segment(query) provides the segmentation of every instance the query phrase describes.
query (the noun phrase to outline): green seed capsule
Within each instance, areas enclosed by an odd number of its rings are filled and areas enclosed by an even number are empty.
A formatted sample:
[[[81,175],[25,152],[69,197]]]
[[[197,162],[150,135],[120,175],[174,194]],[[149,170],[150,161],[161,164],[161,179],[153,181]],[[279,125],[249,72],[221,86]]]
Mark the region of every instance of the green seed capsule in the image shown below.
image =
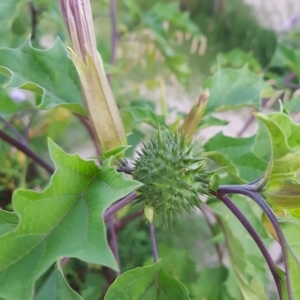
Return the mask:
[[[172,219],[181,217],[184,211],[189,211],[194,207],[199,207],[200,203],[198,196],[199,192],[202,194],[208,194],[208,173],[205,163],[205,155],[203,147],[198,143],[193,141],[178,133],[166,132],[162,132],[159,130],[156,136],[153,136],[149,142],[143,145],[142,149],[139,153],[139,157],[135,160],[133,174],[134,178],[144,184],[140,189],[141,193],[138,200],[144,207],[151,207],[156,215],[161,217],[168,224]]]

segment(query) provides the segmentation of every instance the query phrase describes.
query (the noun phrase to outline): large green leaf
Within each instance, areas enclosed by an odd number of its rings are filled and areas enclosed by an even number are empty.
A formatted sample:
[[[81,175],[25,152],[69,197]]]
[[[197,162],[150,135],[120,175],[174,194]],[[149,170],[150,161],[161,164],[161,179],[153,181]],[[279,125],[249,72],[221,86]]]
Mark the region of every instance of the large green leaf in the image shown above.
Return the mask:
[[[13,207],[20,220],[18,228],[0,238],[0,295],[8,300],[21,299],[31,299],[35,280],[40,276],[61,256],[75,257],[84,261],[104,265],[117,270],[116,263],[106,240],[106,231],[102,215],[106,208],[115,201],[126,195],[141,185],[135,181],[125,179],[123,174],[117,173],[107,162],[99,169],[93,161],[84,161],[77,155],[68,155],[50,140],[49,147],[51,156],[56,166],[56,171],[52,178],[50,185],[42,193],[30,190],[17,190],[13,196]]]
[[[210,93],[209,100],[207,104],[206,111],[209,112],[224,110],[244,106],[253,106],[257,108],[260,108],[261,93],[267,90],[272,93],[271,87],[263,80],[262,75],[257,75],[249,71],[247,66],[237,70],[231,69],[218,69],[211,78],[210,78],[205,82],[204,87],[209,89]]]
[[[50,109],[59,105],[79,114],[86,115],[77,74],[75,67],[69,58],[64,46],[58,38],[52,48],[45,50],[34,49],[28,41],[18,49],[0,48],[0,73],[11,77],[6,87],[20,87],[36,93],[42,96],[38,107],[41,109]]]
[[[164,272],[161,267],[161,260],[155,264],[149,266],[137,268],[126,272],[119,276],[113,284],[109,288],[104,300],[166,300],[164,299],[181,300],[190,299],[188,295],[188,291],[183,284]]]
[[[251,181],[256,179],[262,175],[267,168],[268,163],[258,157],[252,153],[251,148],[255,141],[255,136],[247,138],[234,138],[226,136],[221,132],[220,132],[209,140],[204,146],[204,147],[207,152],[207,156],[220,166],[234,178],[238,182],[242,182]]]
[[[82,300],[82,299],[76,292],[72,290],[66,281],[63,274],[60,269],[56,267],[47,279],[46,283],[43,285],[41,287],[36,294],[34,298],[34,300]]]

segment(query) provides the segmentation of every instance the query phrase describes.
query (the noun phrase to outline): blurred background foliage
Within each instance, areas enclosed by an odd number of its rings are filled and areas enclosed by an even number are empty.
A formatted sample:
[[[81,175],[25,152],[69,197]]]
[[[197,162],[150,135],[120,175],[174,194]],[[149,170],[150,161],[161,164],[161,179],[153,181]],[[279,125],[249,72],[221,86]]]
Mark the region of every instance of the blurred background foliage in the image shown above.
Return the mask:
[[[217,86],[218,70],[225,67],[229,85],[242,74],[263,82],[267,95],[260,98],[272,98],[270,109],[280,96],[297,119],[300,104],[300,31],[295,16],[289,15],[281,30],[263,25],[254,7],[240,0],[168,0],[131,0],[117,1],[116,31],[113,35],[109,0],[91,0],[98,47],[104,61],[107,72],[111,77],[111,84],[123,118],[127,132],[131,132],[128,143],[134,146],[127,153],[129,158],[133,156],[135,148],[157,125],[176,127],[205,86]],[[241,292],[234,281],[233,266],[229,266],[224,237],[221,233],[221,226],[236,247],[234,251],[240,260],[235,267],[245,269],[253,291],[261,292],[261,300],[265,297],[254,279],[258,272],[261,280],[267,287],[270,283],[262,259],[253,242],[243,230],[236,232],[237,222],[223,206],[212,202],[212,207],[217,206],[219,223],[198,212],[170,229],[158,223],[158,238],[160,254],[164,259],[164,269],[189,287],[192,299],[241,299]],[[0,95],[0,128],[11,133],[7,121],[12,125],[20,136],[41,156],[50,162],[47,149],[47,135],[68,152],[78,152],[87,159],[97,153],[81,118],[61,107],[46,111],[37,110],[36,105],[41,97],[20,89],[8,89],[3,86],[9,80],[2,67]],[[0,47],[17,48],[30,38],[33,46],[40,49],[50,48],[58,36],[67,45],[71,45],[64,27],[57,0],[0,0]],[[0,174],[0,207],[9,210],[11,206],[12,192],[19,187],[40,190],[46,186],[49,178],[45,171],[36,166],[21,152],[0,141],[0,158],[2,163]],[[121,270],[125,271],[149,263],[151,248],[148,232],[148,227],[143,218],[138,218],[131,222],[125,220],[129,212],[134,212],[139,208],[133,207],[116,214],[117,221],[121,224],[118,233]],[[102,296],[115,275],[108,270],[90,265],[86,265],[76,260],[70,260],[65,270],[68,279],[72,287],[83,295],[85,300],[100,299],[99,285],[103,286]],[[246,202],[236,201],[237,205],[253,220],[258,231],[265,235],[265,241],[270,241],[259,220],[260,214]],[[211,114],[199,126],[225,125],[236,121],[232,113],[233,121],[228,121]],[[111,38],[116,38],[117,48],[111,49]],[[268,299],[276,299],[270,287]],[[243,257],[250,257],[246,265],[242,265]],[[223,94],[224,86],[219,88],[218,95]],[[220,260],[227,262],[227,266],[221,265]],[[243,123],[234,126],[243,128]],[[264,271],[256,270],[262,266]]]

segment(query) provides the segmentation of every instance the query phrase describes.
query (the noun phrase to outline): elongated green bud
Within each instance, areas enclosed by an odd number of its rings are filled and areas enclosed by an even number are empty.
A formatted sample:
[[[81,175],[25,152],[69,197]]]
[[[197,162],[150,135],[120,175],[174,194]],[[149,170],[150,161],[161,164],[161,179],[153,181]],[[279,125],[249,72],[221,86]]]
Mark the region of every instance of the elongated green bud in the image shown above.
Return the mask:
[[[102,151],[106,152],[123,145],[127,143],[125,130],[114,98],[105,73],[101,57],[97,50],[96,45],[90,4],[89,0],[60,0],[61,7],[64,19],[75,50],[69,49],[69,53],[78,73],[89,119],[98,139]]]

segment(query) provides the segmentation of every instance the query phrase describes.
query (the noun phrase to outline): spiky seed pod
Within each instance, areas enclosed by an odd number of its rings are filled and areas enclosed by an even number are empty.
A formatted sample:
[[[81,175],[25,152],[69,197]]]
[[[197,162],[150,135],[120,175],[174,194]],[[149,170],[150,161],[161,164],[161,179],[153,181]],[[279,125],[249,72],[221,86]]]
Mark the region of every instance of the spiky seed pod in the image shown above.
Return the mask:
[[[184,211],[189,211],[194,207],[199,207],[199,201],[198,194],[208,194],[208,190],[207,186],[208,172],[205,165],[205,155],[203,147],[198,143],[193,141],[178,133],[166,132],[162,132],[159,130],[156,136],[153,136],[149,142],[143,145],[142,149],[138,152],[139,156],[134,162],[133,177],[144,184],[140,189],[139,202],[146,206],[152,207],[155,214],[162,217],[165,223],[171,223],[173,219],[179,219]]]

